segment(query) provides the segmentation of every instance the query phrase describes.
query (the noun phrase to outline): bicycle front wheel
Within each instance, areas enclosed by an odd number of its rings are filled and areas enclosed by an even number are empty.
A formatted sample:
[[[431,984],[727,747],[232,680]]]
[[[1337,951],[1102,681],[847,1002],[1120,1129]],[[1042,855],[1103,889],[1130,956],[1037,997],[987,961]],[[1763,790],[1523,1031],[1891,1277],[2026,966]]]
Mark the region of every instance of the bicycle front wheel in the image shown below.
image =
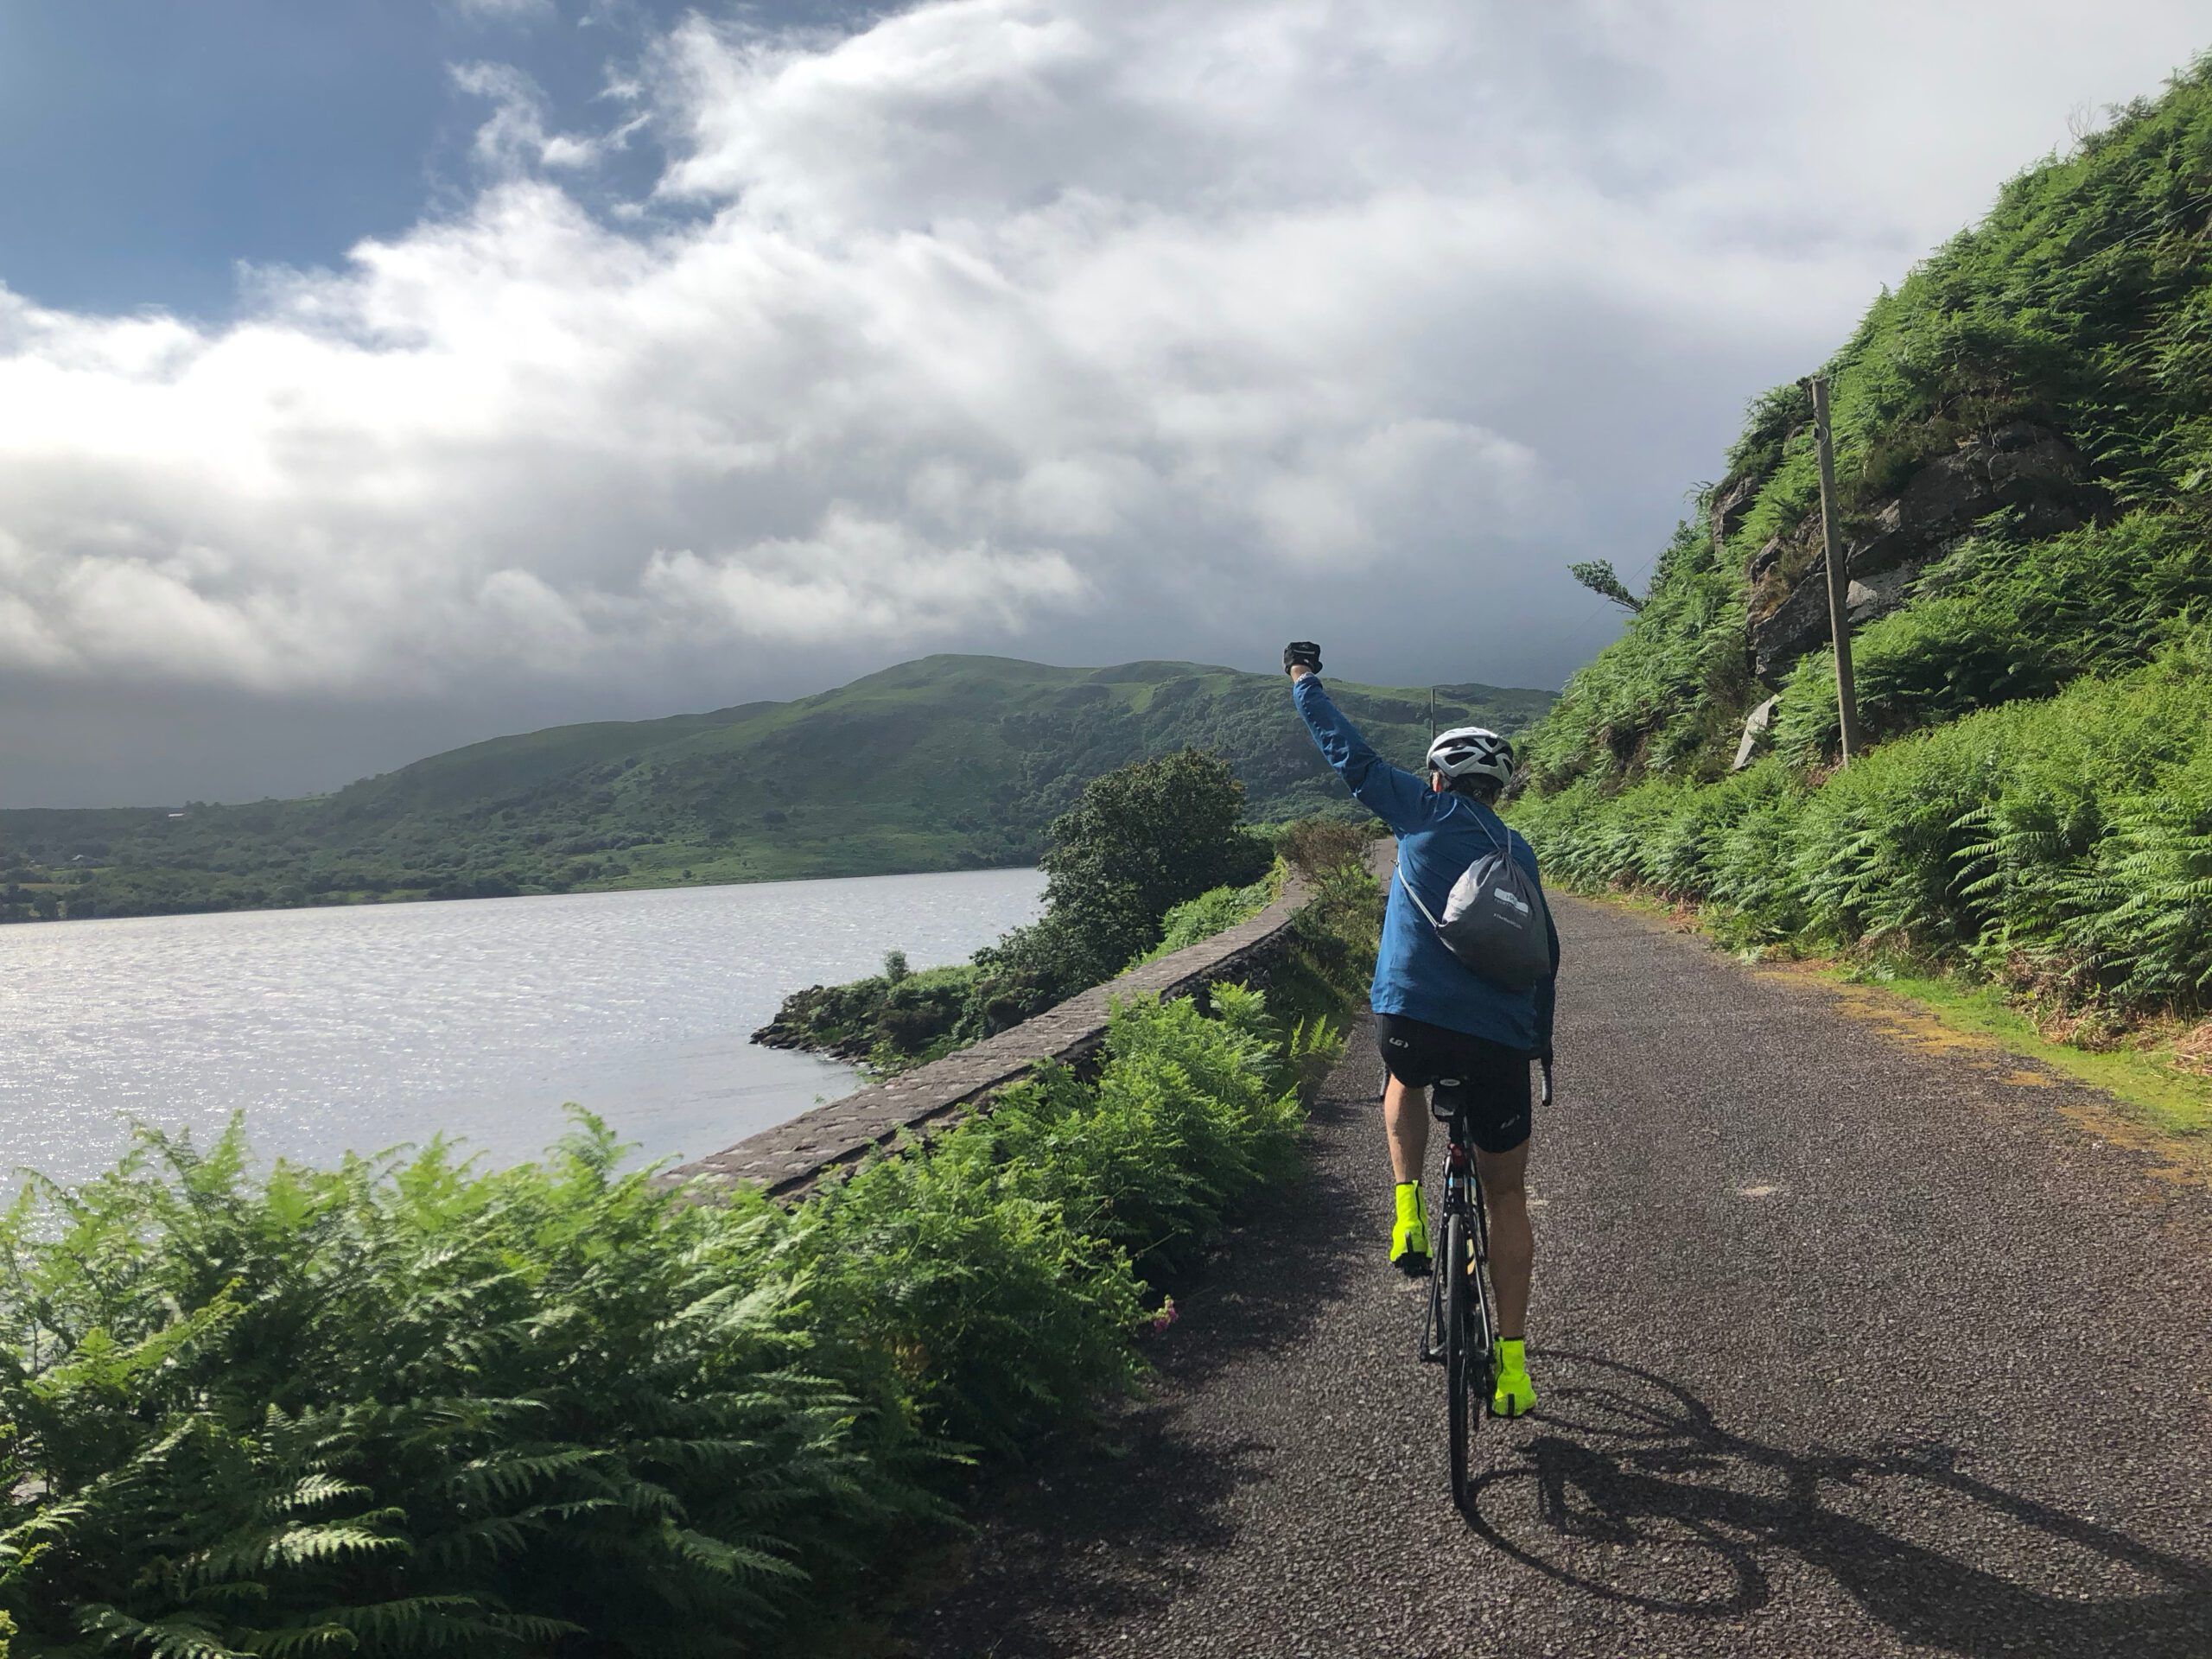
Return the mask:
[[[1443,1275],[1444,1334],[1451,1479],[1454,1502],[1464,1509],[1470,1501],[1471,1443],[1476,1423],[1473,1392],[1479,1358],[1472,1351],[1476,1335],[1471,1296],[1472,1253],[1465,1215],[1455,1211],[1446,1219],[1444,1251],[1431,1270]]]

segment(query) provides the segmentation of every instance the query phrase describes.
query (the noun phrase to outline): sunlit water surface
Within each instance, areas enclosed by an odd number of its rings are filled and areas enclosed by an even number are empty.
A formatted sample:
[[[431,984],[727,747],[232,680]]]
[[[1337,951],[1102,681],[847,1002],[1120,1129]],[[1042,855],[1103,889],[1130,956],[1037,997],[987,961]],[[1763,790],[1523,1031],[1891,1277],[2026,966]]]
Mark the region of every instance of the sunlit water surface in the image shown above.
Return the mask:
[[[24,1166],[72,1181],[105,1167],[127,1142],[127,1117],[206,1134],[243,1110],[256,1154],[321,1161],[446,1132],[502,1164],[535,1154],[563,1131],[563,1103],[584,1104],[652,1158],[709,1153],[855,1086],[849,1068],[747,1042],[791,989],[875,972],[887,949],[903,948],[915,968],[957,960],[1038,912],[1042,877],[1029,869],[519,899],[0,926],[0,1192]]]

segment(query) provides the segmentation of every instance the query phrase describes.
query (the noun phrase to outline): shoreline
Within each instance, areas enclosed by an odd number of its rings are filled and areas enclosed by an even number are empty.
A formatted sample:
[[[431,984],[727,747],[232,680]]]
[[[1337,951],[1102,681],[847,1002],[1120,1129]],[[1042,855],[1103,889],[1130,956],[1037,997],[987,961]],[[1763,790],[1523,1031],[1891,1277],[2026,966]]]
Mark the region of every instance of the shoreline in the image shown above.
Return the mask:
[[[422,892],[352,897],[304,904],[255,904],[151,907],[88,917],[0,917],[0,929],[207,916],[393,908],[416,905],[456,905],[599,896],[602,894],[687,891],[731,887],[763,887],[836,880],[870,880],[925,875],[982,874],[1037,868],[1034,861],[991,864],[961,864],[811,874],[581,884],[568,889],[499,893],[431,895]]]

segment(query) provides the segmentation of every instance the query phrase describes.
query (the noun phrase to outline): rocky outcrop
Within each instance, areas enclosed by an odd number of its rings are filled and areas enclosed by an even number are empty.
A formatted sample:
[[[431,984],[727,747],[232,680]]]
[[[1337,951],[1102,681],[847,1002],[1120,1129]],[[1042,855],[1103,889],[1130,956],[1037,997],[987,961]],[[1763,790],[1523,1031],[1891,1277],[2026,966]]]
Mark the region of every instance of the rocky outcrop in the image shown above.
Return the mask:
[[[1920,468],[1900,493],[1855,524],[1846,553],[1851,620],[1861,624],[1902,605],[1922,569],[1981,519],[2005,508],[2020,512],[2028,535],[2047,535],[2078,524],[2082,473],[2080,454],[2062,435],[2033,423],[2018,420],[1994,429]],[[1774,537],[1754,557],[1748,573],[1755,587],[1748,626],[1757,675],[1771,682],[1800,656],[1826,642],[1829,633],[1824,556],[1816,551],[1799,577],[1784,588],[1775,576],[1791,549],[1818,542],[1817,515],[1792,536]]]
[[[1732,771],[1741,771],[1749,766],[1765,745],[1781,699],[1778,694],[1766,699],[1754,708],[1745,718]]]
[[[1829,642],[1830,629],[1824,559],[1818,558],[1774,611],[1763,617],[1755,614],[1750,626],[1756,675],[1770,683],[1778,678],[1797,658]],[[1847,616],[1854,628],[1901,607],[1936,550],[1929,554],[1862,578],[1854,575],[1847,587]],[[1856,569],[1856,559],[1853,556],[1846,569]]]
[[[1726,480],[1715,488],[1707,506],[1713,547],[1719,550],[1738,526],[1756,499],[1765,480],[1757,476],[1743,475]]]

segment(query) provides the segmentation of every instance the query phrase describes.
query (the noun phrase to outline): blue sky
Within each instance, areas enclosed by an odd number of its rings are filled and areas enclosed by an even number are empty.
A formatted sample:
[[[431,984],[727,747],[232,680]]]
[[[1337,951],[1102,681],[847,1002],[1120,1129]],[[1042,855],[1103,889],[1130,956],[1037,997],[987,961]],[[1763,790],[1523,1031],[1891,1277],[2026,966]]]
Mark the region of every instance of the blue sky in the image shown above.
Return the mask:
[[[1285,637],[1321,638],[1333,668],[1367,680],[1554,685],[1618,626],[1565,568],[1599,555],[1638,581],[1760,391],[1824,359],[1880,288],[1985,208],[2000,181],[2212,45],[2201,0],[1868,0],[1847,10],[1709,0],[928,0],[899,8],[650,6],[630,0],[19,0],[0,7],[0,806],[249,798],[316,790],[495,733],[800,695],[932,650],[982,651],[1071,664],[1179,657],[1268,668]]]
[[[240,264],[331,265],[363,236],[391,236],[474,190],[467,148],[485,113],[485,99],[456,85],[455,66],[491,60],[519,67],[543,90],[557,118],[587,118],[610,79],[689,6],[627,0],[588,7],[403,0],[27,0],[0,8],[0,281],[43,304],[98,310],[166,308],[210,319],[236,311]],[[853,27],[875,9],[816,0],[785,0],[776,5],[719,9],[768,27]],[[658,155],[649,140],[598,185],[613,194],[647,188]]]

